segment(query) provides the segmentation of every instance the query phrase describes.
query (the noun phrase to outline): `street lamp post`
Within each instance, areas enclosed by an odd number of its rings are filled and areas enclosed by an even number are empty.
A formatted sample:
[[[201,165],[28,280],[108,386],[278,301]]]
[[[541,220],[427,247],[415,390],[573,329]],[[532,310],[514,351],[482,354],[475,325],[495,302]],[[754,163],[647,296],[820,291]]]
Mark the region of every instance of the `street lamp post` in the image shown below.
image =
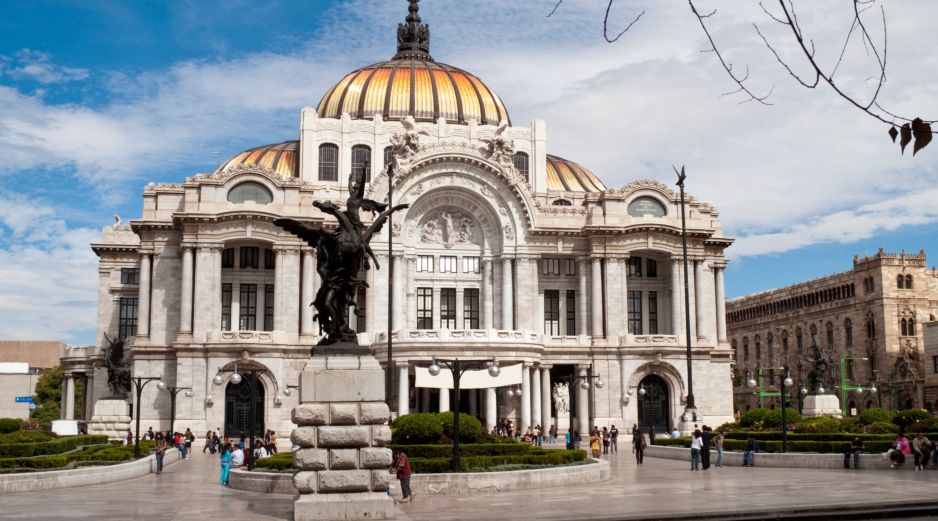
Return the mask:
[[[174,433],[175,432],[174,425],[176,413],[176,399],[179,392],[185,391],[185,396],[190,398],[194,395],[191,386],[183,387],[179,387],[167,385],[162,379],[157,383],[157,387],[161,390],[170,391],[171,407],[171,416],[170,431]]]
[[[387,319],[387,359],[385,381],[385,388],[386,400],[389,410],[395,410],[392,397],[393,379],[393,365],[392,361],[393,347],[392,335],[394,306],[394,281],[393,232],[393,214],[389,214],[388,219],[388,296]],[[391,161],[386,166],[388,181],[388,207],[393,207],[393,179],[397,164],[396,157],[392,157]],[[401,411],[396,411],[399,416]]]
[[[558,379],[567,383],[569,396],[570,408],[571,413],[568,418],[568,431],[570,438],[570,442],[566,445],[568,450],[572,448],[574,442],[573,438],[574,428],[574,415],[577,411],[576,406],[576,394],[575,389],[578,384],[586,391],[590,386],[589,381],[595,379],[596,381],[594,385],[599,389],[603,389],[604,385],[600,374],[594,375],[589,374],[585,375],[579,375],[573,374],[573,375],[562,377]]]
[[[849,357],[843,352],[840,357],[840,380],[841,402],[841,408],[842,414],[847,415],[846,404],[846,393],[849,391],[858,391],[863,392],[864,388],[863,386],[857,386],[849,385],[845,369],[847,360],[870,360],[866,357]],[[876,394],[878,390],[874,382],[870,384],[869,389],[871,393]]]
[[[782,452],[787,452],[787,429],[786,396],[786,387],[792,387],[793,381],[790,377],[788,367],[772,368],[766,368],[759,367],[758,372],[759,384],[753,379],[750,371],[747,371],[747,386],[751,388],[759,387],[758,393],[760,401],[760,408],[764,408],[764,396],[777,396],[781,398],[781,416],[782,438]],[[780,389],[778,392],[764,391],[763,370],[766,369],[770,376],[781,375]]]
[[[214,385],[219,386],[225,382],[221,374],[225,372],[231,372],[230,382],[237,385],[241,383],[244,375],[251,377],[250,390],[249,438],[250,442],[249,448],[249,452],[246,459],[249,471],[254,469],[255,432],[256,420],[256,388],[259,376],[265,372],[265,369],[258,369],[252,368],[239,370],[236,366],[233,370],[225,370],[219,369],[213,380]]]
[[[683,165],[679,173],[676,168],[674,169],[678,176],[677,184],[680,194],[681,220],[683,257],[684,287],[685,320],[687,379],[687,394],[685,410],[681,420],[685,422],[697,420],[695,400],[693,389],[692,350],[689,298],[689,277],[685,205],[684,182],[687,177]]]
[[[161,380],[161,377],[133,377],[131,380],[134,385],[136,393],[136,408],[134,412],[136,419],[135,439],[134,448],[134,458],[140,458],[139,435],[141,416],[141,409],[142,391],[145,386],[152,381],[156,381]]]
[[[454,393],[454,405],[452,467],[453,472],[461,472],[460,457],[459,425],[460,403],[460,381],[465,372],[471,370],[477,370],[488,367],[489,376],[496,377],[500,374],[497,358],[493,357],[487,361],[479,361],[452,359],[438,359],[434,357],[428,369],[431,376],[437,377],[441,371],[440,363],[444,365],[452,372]],[[441,388],[441,392],[447,391]]]

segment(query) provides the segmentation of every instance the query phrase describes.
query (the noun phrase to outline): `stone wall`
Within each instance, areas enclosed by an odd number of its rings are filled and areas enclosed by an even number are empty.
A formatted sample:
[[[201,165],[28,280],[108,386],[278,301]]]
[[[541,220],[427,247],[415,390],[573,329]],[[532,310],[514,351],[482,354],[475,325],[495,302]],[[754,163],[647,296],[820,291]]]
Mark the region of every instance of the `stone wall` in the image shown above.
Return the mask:
[[[0,475],[0,495],[15,493],[31,492],[125,481],[155,472],[156,466],[155,456],[151,455],[132,462],[103,466],[99,466],[68,470],[33,472],[18,474],[6,474]],[[167,451],[164,457],[164,467],[178,460],[178,451]]]

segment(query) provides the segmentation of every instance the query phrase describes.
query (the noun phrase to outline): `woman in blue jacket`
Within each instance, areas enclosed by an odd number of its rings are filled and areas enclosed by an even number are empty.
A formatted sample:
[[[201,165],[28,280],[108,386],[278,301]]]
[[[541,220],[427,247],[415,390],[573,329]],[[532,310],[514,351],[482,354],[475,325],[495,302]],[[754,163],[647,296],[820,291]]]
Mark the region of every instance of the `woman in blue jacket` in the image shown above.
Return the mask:
[[[220,457],[221,467],[220,484],[226,486],[228,485],[229,476],[231,459],[231,444],[229,443],[222,448]]]

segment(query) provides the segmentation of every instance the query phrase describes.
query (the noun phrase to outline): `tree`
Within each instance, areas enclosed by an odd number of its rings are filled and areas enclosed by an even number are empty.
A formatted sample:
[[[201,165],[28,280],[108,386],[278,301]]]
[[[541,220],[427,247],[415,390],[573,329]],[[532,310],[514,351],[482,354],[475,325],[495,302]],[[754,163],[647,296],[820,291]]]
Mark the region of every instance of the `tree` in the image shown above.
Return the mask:
[[[35,394],[33,398],[36,408],[31,411],[30,417],[42,423],[48,422],[60,418],[60,407],[62,392],[62,377],[63,373],[61,364],[53,369],[42,374],[40,376],[36,383]]]
[[[836,61],[829,65],[820,63],[813,38],[802,30],[793,0],[765,0],[769,7],[760,0],[759,5],[766,16],[763,22],[781,25],[790,38],[782,47],[772,43],[754,20],[752,26],[770,54],[787,73],[804,88],[811,89],[826,86],[855,109],[888,126],[888,134],[894,143],[898,136],[901,153],[913,141],[913,155],[928,145],[936,132],[930,125],[936,121],[892,112],[878,102],[887,78],[888,38],[886,14],[882,5],[877,5],[879,0],[851,0],[848,12],[850,27],[843,39],[843,46]],[[741,103],[754,102],[765,105],[772,105],[768,100],[774,87],[763,94],[754,93],[747,83],[750,68],[737,68],[724,57],[708,25],[709,20],[717,14],[717,10],[703,11],[698,9],[699,0],[687,0],[692,13],[696,18],[711,47],[703,52],[713,52],[725,73],[736,84],[736,89],[723,95],[742,94],[745,98]],[[874,66],[864,83],[871,83],[870,92],[865,98],[851,92],[836,76],[852,42],[859,39]],[[614,36],[610,36],[609,19],[615,0],[607,0],[603,22],[603,36],[607,43],[616,42],[640,20],[646,11],[642,11]],[[795,72],[797,68],[781,57],[794,54],[810,72],[806,74]],[[882,39],[874,38],[871,29],[874,23],[881,27]],[[558,0],[548,17],[556,12],[566,0]]]

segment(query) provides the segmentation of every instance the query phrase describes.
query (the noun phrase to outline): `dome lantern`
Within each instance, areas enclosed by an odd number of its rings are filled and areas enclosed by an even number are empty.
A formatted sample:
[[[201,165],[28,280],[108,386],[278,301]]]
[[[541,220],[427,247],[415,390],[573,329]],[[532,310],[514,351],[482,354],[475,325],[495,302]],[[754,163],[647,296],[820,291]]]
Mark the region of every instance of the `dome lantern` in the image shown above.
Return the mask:
[[[410,58],[428,61],[433,61],[429,53],[429,26],[426,24],[421,24],[421,19],[419,15],[419,0],[409,0],[408,14],[404,23],[399,24],[397,33],[398,41],[397,53],[394,58],[395,60],[406,59]]]

